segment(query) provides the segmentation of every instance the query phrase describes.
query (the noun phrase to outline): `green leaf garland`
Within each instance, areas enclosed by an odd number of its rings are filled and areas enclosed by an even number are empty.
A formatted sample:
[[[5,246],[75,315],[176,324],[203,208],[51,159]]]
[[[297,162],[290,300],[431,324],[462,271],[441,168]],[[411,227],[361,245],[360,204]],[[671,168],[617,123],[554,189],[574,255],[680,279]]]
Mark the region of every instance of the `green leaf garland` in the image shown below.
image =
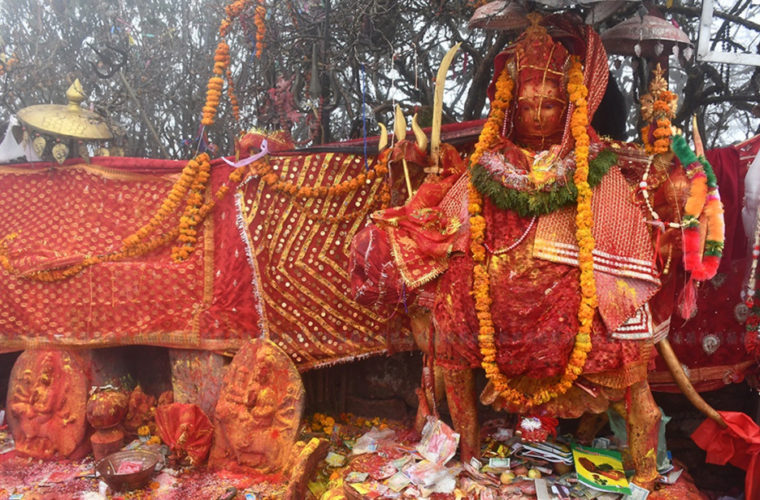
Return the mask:
[[[521,216],[532,216],[545,215],[574,202],[577,197],[577,189],[571,177],[568,183],[546,191],[523,191],[506,187],[493,177],[489,171],[479,163],[472,167],[472,183],[482,195],[487,196],[494,205],[503,210],[511,210],[516,212]],[[617,163],[617,156],[612,150],[604,150],[589,162],[589,168],[588,183],[592,188],[599,184],[611,166]]]

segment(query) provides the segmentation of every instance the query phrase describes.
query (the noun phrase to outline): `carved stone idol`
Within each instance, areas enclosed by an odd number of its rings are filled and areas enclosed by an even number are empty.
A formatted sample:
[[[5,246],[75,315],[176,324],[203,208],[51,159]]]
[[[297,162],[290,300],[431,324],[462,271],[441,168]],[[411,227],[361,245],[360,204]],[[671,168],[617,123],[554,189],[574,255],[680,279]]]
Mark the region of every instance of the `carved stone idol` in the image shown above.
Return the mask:
[[[7,398],[8,422],[19,453],[33,457],[45,459],[74,458],[84,455],[88,449],[85,437],[87,422],[85,415],[87,399],[87,379],[80,363],[73,353],[66,351],[40,350],[27,350],[20,355],[12,368]]]
[[[210,467],[216,469],[241,470],[252,470],[269,473],[283,471],[288,465],[302,416],[305,399],[304,387],[298,371],[285,353],[269,340],[258,339],[244,345],[235,356],[225,376],[213,419],[215,429],[214,441],[209,460]]]

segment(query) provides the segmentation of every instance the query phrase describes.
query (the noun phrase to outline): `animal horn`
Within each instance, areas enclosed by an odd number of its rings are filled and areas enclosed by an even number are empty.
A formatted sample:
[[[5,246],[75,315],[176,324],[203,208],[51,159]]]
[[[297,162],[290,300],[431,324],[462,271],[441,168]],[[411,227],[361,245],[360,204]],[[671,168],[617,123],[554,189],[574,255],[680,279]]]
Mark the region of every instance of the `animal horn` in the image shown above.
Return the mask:
[[[388,135],[386,126],[382,122],[378,122],[381,132],[379,139],[378,146],[378,153],[383,151],[387,147],[388,143]]]
[[[417,122],[417,112],[413,116],[411,124],[416,140],[417,145],[420,150],[425,151],[428,145],[428,140],[426,135],[421,128]]]
[[[450,49],[444,57],[438,70],[436,80],[436,84],[434,96],[434,105],[430,147],[432,148],[430,152],[433,166],[438,167],[440,155],[443,97],[446,75],[456,53],[461,45],[461,41]]]
[[[726,427],[726,423],[718,412],[704,400],[694,387],[685,372],[672,347],[667,339],[663,339],[656,343],[658,352],[662,357],[670,372],[676,384],[689,401],[701,412],[724,428]]]
[[[397,104],[395,109],[394,130],[394,137],[395,141],[401,141],[405,139],[406,135],[406,119],[399,105]]]
[[[704,156],[704,147],[702,139],[700,134],[696,115],[692,115],[693,134],[693,138],[695,146],[695,152],[697,156]]]

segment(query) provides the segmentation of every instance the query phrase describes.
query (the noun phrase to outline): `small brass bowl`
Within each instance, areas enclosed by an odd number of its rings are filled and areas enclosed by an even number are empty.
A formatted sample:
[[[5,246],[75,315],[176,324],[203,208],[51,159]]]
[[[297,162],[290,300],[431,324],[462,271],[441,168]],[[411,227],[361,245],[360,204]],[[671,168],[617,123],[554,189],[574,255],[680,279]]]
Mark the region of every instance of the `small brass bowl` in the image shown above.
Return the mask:
[[[139,489],[145,486],[154,474],[156,466],[163,457],[158,453],[146,450],[132,450],[130,451],[121,451],[108,455],[96,462],[95,469],[112,490],[118,491]],[[135,462],[140,463],[141,467],[139,471],[128,473],[117,473],[120,467],[123,462]]]

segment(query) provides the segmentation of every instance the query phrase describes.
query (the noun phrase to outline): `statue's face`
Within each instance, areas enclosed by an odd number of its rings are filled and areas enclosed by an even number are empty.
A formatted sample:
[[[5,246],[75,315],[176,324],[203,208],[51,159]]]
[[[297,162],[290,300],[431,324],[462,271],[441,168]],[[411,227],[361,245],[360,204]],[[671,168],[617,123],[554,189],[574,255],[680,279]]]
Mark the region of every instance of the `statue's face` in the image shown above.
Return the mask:
[[[523,84],[519,94],[516,117],[517,122],[515,131],[518,138],[523,137],[528,138],[549,137],[560,133],[563,129],[563,120],[567,103],[563,98],[558,82],[551,80],[542,81],[538,80],[531,80]]]

